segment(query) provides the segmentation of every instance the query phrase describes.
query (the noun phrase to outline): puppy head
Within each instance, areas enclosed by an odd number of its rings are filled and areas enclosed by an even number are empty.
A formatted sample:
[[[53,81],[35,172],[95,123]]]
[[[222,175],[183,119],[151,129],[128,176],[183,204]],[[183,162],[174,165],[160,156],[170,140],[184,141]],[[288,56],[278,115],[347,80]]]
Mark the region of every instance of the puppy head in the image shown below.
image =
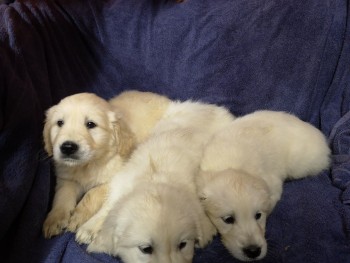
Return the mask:
[[[219,172],[201,172],[200,176],[202,181],[199,185],[199,192],[200,198],[208,215],[220,234],[224,245],[232,254],[236,258],[243,261],[259,260],[265,256],[267,251],[267,244],[265,238],[265,231],[266,219],[270,211],[270,196],[269,189],[265,182],[260,179],[239,171],[230,169]]]
[[[133,136],[121,118],[116,112],[112,111],[111,107],[106,101],[91,93],[80,93],[65,98],[58,104],[52,107],[47,111],[43,134],[44,139],[45,149],[49,155],[53,157],[56,163],[71,166],[75,166],[85,164],[93,160],[97,160],[103,156],[117,152],[121,155],[126,155],[131,151],[133,144]]]
[[[183,263],[192,262],[195,244],[206,244],[213,236],[215,229],[208,218],[204,216],[204,211],[201,206],[195,195],[181,189],[175,188],[165,184],[148,184],[147,186],[143,185],[138,186],[134,191],[126,196],[117,203],[108,216],[101,231],[93,242],[88,248],[89,251],[98,252],[105,252],[115,256],[118,255],[127,263],[141,263],[145,262],[160,263],[166,263],[170,262]],[[206,218],[208,226],[203,222],[203,218]],[[208,239],[205,235],[204,232],[208,233]]]

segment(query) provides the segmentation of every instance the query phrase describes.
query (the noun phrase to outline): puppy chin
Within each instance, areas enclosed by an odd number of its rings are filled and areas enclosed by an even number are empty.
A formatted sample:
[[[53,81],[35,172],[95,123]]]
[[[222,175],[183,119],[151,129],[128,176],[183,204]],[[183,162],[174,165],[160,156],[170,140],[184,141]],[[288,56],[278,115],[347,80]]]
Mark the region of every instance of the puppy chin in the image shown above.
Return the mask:
[[[57,160],[56,158],[56,162],[57,162],[61,164],[66,166],[73,167],[85,164],[86,163],[88,162],[86,161],[82,161],[81,159],[69,158],[60,158]]]
[[[90,162],[93,158],[93,152],[82,152],[84,153],[79,153],[71,156],[67,156],[60,154],[62,153],[54,154],[53,158],[56,163],[69,167],[74,167],[84,165]]]

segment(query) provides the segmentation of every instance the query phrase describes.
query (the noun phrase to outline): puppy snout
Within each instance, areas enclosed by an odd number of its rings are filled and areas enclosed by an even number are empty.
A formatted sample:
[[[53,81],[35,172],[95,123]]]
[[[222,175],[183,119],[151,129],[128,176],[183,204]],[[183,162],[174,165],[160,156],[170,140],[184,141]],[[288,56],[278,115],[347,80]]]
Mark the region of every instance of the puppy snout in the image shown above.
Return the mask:
[[[261,252],[261,247],[256,246],[254,245],[250,245],[250,246],[243,248],[243,251],[246,256],[251,259],[254,259],[260,256]]]
[[[76,142],[69,141],[67,141],[61,144],[60,149],[61,153],[62,153],[69,156],[70,155],[71,155],[77,152],[79,148],[78,144],[74,143]]]

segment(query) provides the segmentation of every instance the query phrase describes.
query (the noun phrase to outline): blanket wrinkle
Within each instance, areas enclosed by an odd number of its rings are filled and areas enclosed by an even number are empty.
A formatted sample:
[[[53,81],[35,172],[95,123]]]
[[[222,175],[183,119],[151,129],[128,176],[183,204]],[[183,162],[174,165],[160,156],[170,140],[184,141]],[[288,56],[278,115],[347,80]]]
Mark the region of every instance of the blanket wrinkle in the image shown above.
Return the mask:
[[[332,146],[333,158],[333,164],[331,174],[333,181],[334,185],[338,187],[343,190],[341,197],[343,204],[350,204],[350,111],[342,117],[334,126],[329,138],[330,145]]]

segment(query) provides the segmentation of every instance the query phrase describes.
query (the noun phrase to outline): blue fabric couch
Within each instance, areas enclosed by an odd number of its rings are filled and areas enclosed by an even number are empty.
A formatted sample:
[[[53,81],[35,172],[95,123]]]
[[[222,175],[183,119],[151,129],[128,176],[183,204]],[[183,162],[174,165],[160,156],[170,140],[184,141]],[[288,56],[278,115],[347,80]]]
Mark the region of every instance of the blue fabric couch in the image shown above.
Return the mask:
[[[226,106],[238,116],[260,109],[282,110],[290,112],[320,128],[327,137],[333,152],[332,167],[315,178],[286,182],[282,198],[269,218],[267,226],[268,253],[261,263],[350,263],[350,5],[348,0],[190,0],[180,3],[170,0],[25,0],[0,5],[0,234],[1,262],[69,262],[80,263],[121,261],[104,254],[87,254],[85,247],[74,242],[74,234],[68,233],[45,241],[41,232],[43,221],[50,207],[54,190],[55,178],[51,163],[43,150],[42,131],[45,110],[65,96],[84,91],[94,92],[107,99],[126,89],[158,92],[174,99],[197,99]],[[233,263],[238,261],[229,254],[217,238],[208,247],[196,251],[194,263]]]

